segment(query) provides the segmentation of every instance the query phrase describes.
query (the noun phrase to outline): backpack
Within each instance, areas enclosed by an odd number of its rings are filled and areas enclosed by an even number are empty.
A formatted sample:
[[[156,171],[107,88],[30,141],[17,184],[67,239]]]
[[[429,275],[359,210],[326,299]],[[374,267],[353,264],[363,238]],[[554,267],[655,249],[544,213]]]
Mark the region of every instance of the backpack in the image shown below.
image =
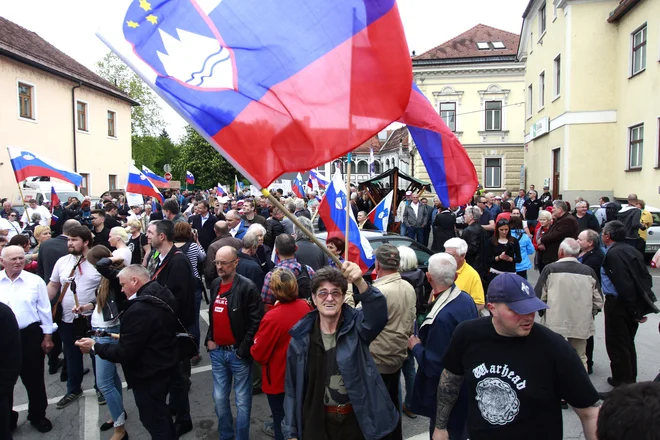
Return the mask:
[[[602,227],[607,223],[613,220],[616,220],[618,214],[621,209],[621,205],[615,202],[608,202],[605,206],[605,219],[600,227]]]
[[[308,272],[305,264],[301,263],[301,270],[296,277],[296,280],[298,284],[298,297],[301,299],[311,299],[311,279]]]

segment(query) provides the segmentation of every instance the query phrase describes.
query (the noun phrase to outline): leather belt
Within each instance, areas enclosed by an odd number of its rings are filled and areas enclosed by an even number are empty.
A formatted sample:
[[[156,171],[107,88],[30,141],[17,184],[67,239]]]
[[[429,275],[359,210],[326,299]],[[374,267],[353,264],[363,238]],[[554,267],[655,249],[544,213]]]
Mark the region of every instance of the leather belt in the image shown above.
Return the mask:
[[[327,413],[344,415],[349,414],[353,412],[353,409],[352,404],[348,403],[348,404],[339,405],[335,406],[327,405],[325,406],[326,410]]]
[[[235,347],[232,345],[219,345],[218,344],[217,349],[226,351],[230,351],[234,349]]]

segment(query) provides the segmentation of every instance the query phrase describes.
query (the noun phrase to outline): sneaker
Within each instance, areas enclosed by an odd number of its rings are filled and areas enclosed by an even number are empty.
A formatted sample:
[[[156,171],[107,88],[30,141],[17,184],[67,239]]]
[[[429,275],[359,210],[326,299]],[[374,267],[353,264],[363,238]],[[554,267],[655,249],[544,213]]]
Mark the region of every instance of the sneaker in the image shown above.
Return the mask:
[[[106,404],[106,401],[102,393],[98,390],[96,391],[97,401],[100,406]]]
[[[268,421],[264,421],[262,425],[261,430],[267,435],[271,437],[275,437],[274,428],[274,422],[270,420]]]
[[[57,401],[56,408],[58,409],[62,409],[66,407],[75,401],[83,395],[83,394],[82,390],[78,393],[72,393],[66,394],[58,403]]]

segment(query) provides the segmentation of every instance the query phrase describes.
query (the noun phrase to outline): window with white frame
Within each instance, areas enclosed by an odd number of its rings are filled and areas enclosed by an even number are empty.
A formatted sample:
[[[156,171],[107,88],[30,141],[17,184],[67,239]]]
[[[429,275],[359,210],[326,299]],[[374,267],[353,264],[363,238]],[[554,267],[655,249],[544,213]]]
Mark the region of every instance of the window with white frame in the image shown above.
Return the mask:
[[[528,86],[527,101],[527,117],[531,117],[533,113],[533,87],[531,84]]]
[[[440,104],[440,115],[451,131],[456,131],[456,102],[444,102]]]
[[[502,130],[502,101],[486,101],[485,106],[485,127],[486,131],[498,131]]]
[[[545,72],[542,72],[539,76],[539,110],[544,107],[545,81]]]
[[[484,175],[485,188],[501,188],[502,170],[502,158],[486,158],[485,161],[485,177]]]
[[[640,124],[629,128],[629,169],[642,169],[643,153],[644,127],[644,124]]]
[[[88,114],[88,108],[87,103],[81,101],[77,101],[77,107],[76,111],[77,115],[77,126],[78,130],[83,131],[88,131],[88,122],[87,118]]]
[[[647,30],[647,26],[645,25],[641,28],[632,34],[632,75],[635,75],[646,69],[646,52]]]
[[[554,97],[559,96],[561,92],[561,55],[558,55],[554,60]]]
[[[23,83],[19,82],[18,85],[19,113],[19,117],[29,119],[34,119],[34,98],[33,100],[34,92],[34,87],[30,85]]]
[[[108,135],[110,137],[116,138],[116,112],[110,111],[107,112]]]
[[[538,17],[539,23],[539,36],[541,37],[544,32],[546,31],[546,19],[547,21],[546,12],[546,3],[544,2],[539,9]]]

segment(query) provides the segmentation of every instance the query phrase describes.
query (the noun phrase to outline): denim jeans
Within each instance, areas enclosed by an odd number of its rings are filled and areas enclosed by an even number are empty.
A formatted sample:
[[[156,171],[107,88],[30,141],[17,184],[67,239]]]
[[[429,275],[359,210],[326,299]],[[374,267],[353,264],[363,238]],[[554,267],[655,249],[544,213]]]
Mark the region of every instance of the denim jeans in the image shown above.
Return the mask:
[[[424,240],[424,228],[420,227],[408,227],[407,230],[407,236],[421,244],[425,245]]]
[[[285,415],[284,410],[284,403],[285,393],[279,394],[266,394],[273,418],[273,424],[274,430],[275,440],[283,440],[282,423]]]
[[[81,386],[83,377],[83,355],[79,348],[74,345],[76,340],[74,324],[62,322],[58,324],[58,331],[62,340],[64,354],[67,365],[67,371],[68,375],[67,384],[67,394],[76,394],[82,392]]]
[[[220,436],[220,440],[245,440],[249,439],[250,419],[252,400],[252,387],[251,372],[252,360],[237,359],[236,349],[227,350],[216,349],[209,352],[211,362],[213,378],[213,396],[216,414],[218,418],[218,429]],[[236,435],[234,436],[233,421],[229,399],[232,385],[232,377],[234,386],[235,402],[237,408],[236,425]]]
[[[401,369],[404,377],[405,387],[405,398],[404,403],[407,408],[410,408],[411,404],[415,378],[416,373],[415,368],[415,360],[412,352],[408,351],[408,356],[404,362]],[[403,394],[399,394],[400,397]]]
[[[107,403],[108,409],[113,420],[115,427],[123,425],[125,420],[122,393],[122,385],[121,380],[118,374],[116,364],[103,359],[96,355],[96,380],[99,391],[102,393]],[[108,337],[94,337],[96,342],[102,344],[117,344],[118,340]],[[104,330],[109,333],[119,333],[121,327],[117,326],[108,328],[98,328],[94,327],[93,330]]]
[[[194,293],[195,297],[195,315],[193,319],[193,322],[187,330],[195,338],[197,345],[197,354],[199,354],[200,342],[200,310],[202,298],[202,287],[199,283],[196,288]]]

